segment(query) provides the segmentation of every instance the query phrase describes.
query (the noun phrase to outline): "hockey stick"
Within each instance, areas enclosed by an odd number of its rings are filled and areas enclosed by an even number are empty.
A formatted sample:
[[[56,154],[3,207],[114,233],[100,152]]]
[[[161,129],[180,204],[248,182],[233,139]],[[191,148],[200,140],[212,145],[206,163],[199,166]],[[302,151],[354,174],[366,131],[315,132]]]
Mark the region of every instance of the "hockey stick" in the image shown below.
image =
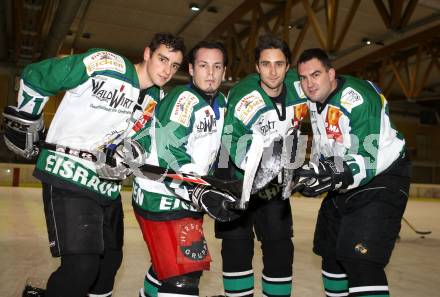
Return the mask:
[[[418,230],[411,224],[410,223],[405,217],[402,217],[402,219],[410,228],[411,229],[416,233],[420,235],[427,235],[432,233],[432,231],[422,231]]]
[[[177,172],[171,169],[148,164],[145,164],[139,167],[140,170],[147,178],[149,174],[154,174],[159,175],[164,178],[170,180],[179,180],[186,183],[196,185],[200,185],[211,186],[220,190],[225,190],[230,192],[235,195],[240,195],[242,187],[242,182],[238,180],[226,180],[214,177],[209,175],[203,176],[199,176],[187,173]]]
[[[144,164],[138,168],[141,172],[143,176],[152,179],[151,173],[157,176],[152,177],[158,180],[164,178],[170,181],[175,180],[179,180],[188,184],[210,186],[222,190],[228,191],[237,196],[241,195],[242,187],[243,183],[238,180],[225,180],[217,178],[213,176],[199,176],[192,174],[177,172],[171,169],[148,164]],[[67,154],[91,161],[95,163],[98,159],[94,153],[82,150],[75,149],[65,146],[48,143],[41,144],[44,148]],[[228,208],[234,208],[242,209],[239,205],[239,199],[237,202],[237,206],[232,205],[228,205]]]

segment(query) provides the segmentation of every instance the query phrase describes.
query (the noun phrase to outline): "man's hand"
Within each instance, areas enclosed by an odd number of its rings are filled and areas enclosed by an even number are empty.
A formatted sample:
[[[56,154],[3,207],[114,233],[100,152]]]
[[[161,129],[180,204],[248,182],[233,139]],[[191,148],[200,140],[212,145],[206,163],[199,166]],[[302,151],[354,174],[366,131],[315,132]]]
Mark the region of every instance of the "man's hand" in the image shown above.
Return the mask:
[[[128,139],[117,145],[110,145],[106,147],[100,152],[97,155],[96,171],[98,176],[103,179],[118,181],[126,178],[134,171],[132,170],[143,164],[144,152],[143,148],[135,140]]]
[[[236,209],[235,208],[236,203],[239,198],[226,191],[222,191],[208,186],[198,185],[192,189],[190,194],[193,204],[199,209],[204,211],[212,218],[217,221],[222,222],[227,222],[232,221],[236,219],[241,216],[241,211]]]
[[[332,157],[321,160],[317,163],[310,162],[309,164],[304,165],[295,171],[295,190],[308,197],[313,197],[332,190],[347,188],[353,181],[353,177],[348,165],[339,158]]]
[[[39,142],[43,140],[44,136],[44,123],[41,115],[36,116],[19,110],[15,107],[11,106],[6,106],[3,113],[4,136],[4,140],[7,147],[16,154],[17,154],[27,159],[31,159],[35,157],[39,154]]]

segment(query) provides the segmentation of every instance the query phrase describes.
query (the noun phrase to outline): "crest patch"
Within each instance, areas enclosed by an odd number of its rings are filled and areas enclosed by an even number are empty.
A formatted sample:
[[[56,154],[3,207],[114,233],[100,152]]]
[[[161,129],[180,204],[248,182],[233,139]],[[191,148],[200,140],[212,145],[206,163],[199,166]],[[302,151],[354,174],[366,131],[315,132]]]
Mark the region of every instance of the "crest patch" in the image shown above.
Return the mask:
[[[363,102],[363,98],[360,93],[357,92],[357,91],[350,87],[348,87],[342,92],[341,103],[342,106],[349,112],[351,112],[353,108],[362,104]]]
[[[189,127],[191,117],[194,106],[199,103],[199,99],[191,93],[185,90],[178,98],[175,104],[171,114],[170,120],[178,123],[186,127]]]
[[[241,99],[236,106],[234,114],[236,118],[242,121],[246,126],[261,108],[262,109],[265,105],[264,101],[258,91],[253,91]]]
[[[124,61],[122,57],[113,53],[106,51],[99,51],[88,56],[83,59],[83,62],[86,68],[86,71],[89,76],[96,71],[112,70],[124,74],[126,71],[126,66]]]

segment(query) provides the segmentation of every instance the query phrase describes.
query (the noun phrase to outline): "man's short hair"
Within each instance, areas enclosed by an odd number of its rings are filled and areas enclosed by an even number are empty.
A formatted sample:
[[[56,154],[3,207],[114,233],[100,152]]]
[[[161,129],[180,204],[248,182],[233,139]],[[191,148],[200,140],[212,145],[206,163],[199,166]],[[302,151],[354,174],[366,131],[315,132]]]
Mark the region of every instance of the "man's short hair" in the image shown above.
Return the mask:
[[[326,69],[327,70],[334,67],[333,66],[330,59],[327,54],[323,49],[319,48],[311,48],[303,51],[299,57],[297,62],[297,66],[298,68],[299,64],[304,63],[315,58],[319,60]]]
[[[196,57],[197,51],[202,48],[213,49],[217,49],[221,51],[223,55],[223,63],[225,67],[228,63],[228,57],[227,52],[223,43],[219,41],[215,40],[203,40],[199,42],[189,51],[187,58],[189,64],[194,64]]]
[[[177,52],[178,51],[182,52],[182,55],[185,55],[185,51],[186,51],[184,43],[183,38],[172,35],[174,34],[161,32],[162,33],[156,33],[151,40],[149,45],[147,46],[149,47],[151,52],[154,52],[159,46],[163,44],[173,52]]]
[[[278,49],[282,51],[288,63],[291,64],[291,53],[289,47],[286,42],[279,38],[275,36],[268,34],[259,37],[257,45],[255,49],[254,48],[255,62],[258,64],[260,57],[262,51],[268,49]]]

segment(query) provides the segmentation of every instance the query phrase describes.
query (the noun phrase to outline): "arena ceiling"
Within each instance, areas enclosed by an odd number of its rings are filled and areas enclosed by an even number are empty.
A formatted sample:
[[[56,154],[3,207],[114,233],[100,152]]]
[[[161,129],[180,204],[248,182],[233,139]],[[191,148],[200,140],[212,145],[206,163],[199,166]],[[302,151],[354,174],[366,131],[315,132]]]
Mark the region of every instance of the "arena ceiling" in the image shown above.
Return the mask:
[[[155,32],[168,31],[184,37],[188,49],[200,39],[211,38],[224,40],[231,58],[227,75],[230,84],[255,69],[252,50],[260,33],[273,33],[282,37],[289,43],[294,61],[302,50],[311,47],[323,47],[329,52],[339,73],[357,75],[374,81],[379,84],[394,108],[408,114],[422,111],[435,112],[440,112],[440,0],[159,0],[2,0],[0,4],[0,61],[21,67],[31,62],[46,57],[81,52],[93,47],[107,48],[128,56],[134,61],[138,60],[146,44]],[[199,5],[200,11],[194,11],[189,9],[191,4]],[[187,78],[183,71],[177,76],[177,80]]]

